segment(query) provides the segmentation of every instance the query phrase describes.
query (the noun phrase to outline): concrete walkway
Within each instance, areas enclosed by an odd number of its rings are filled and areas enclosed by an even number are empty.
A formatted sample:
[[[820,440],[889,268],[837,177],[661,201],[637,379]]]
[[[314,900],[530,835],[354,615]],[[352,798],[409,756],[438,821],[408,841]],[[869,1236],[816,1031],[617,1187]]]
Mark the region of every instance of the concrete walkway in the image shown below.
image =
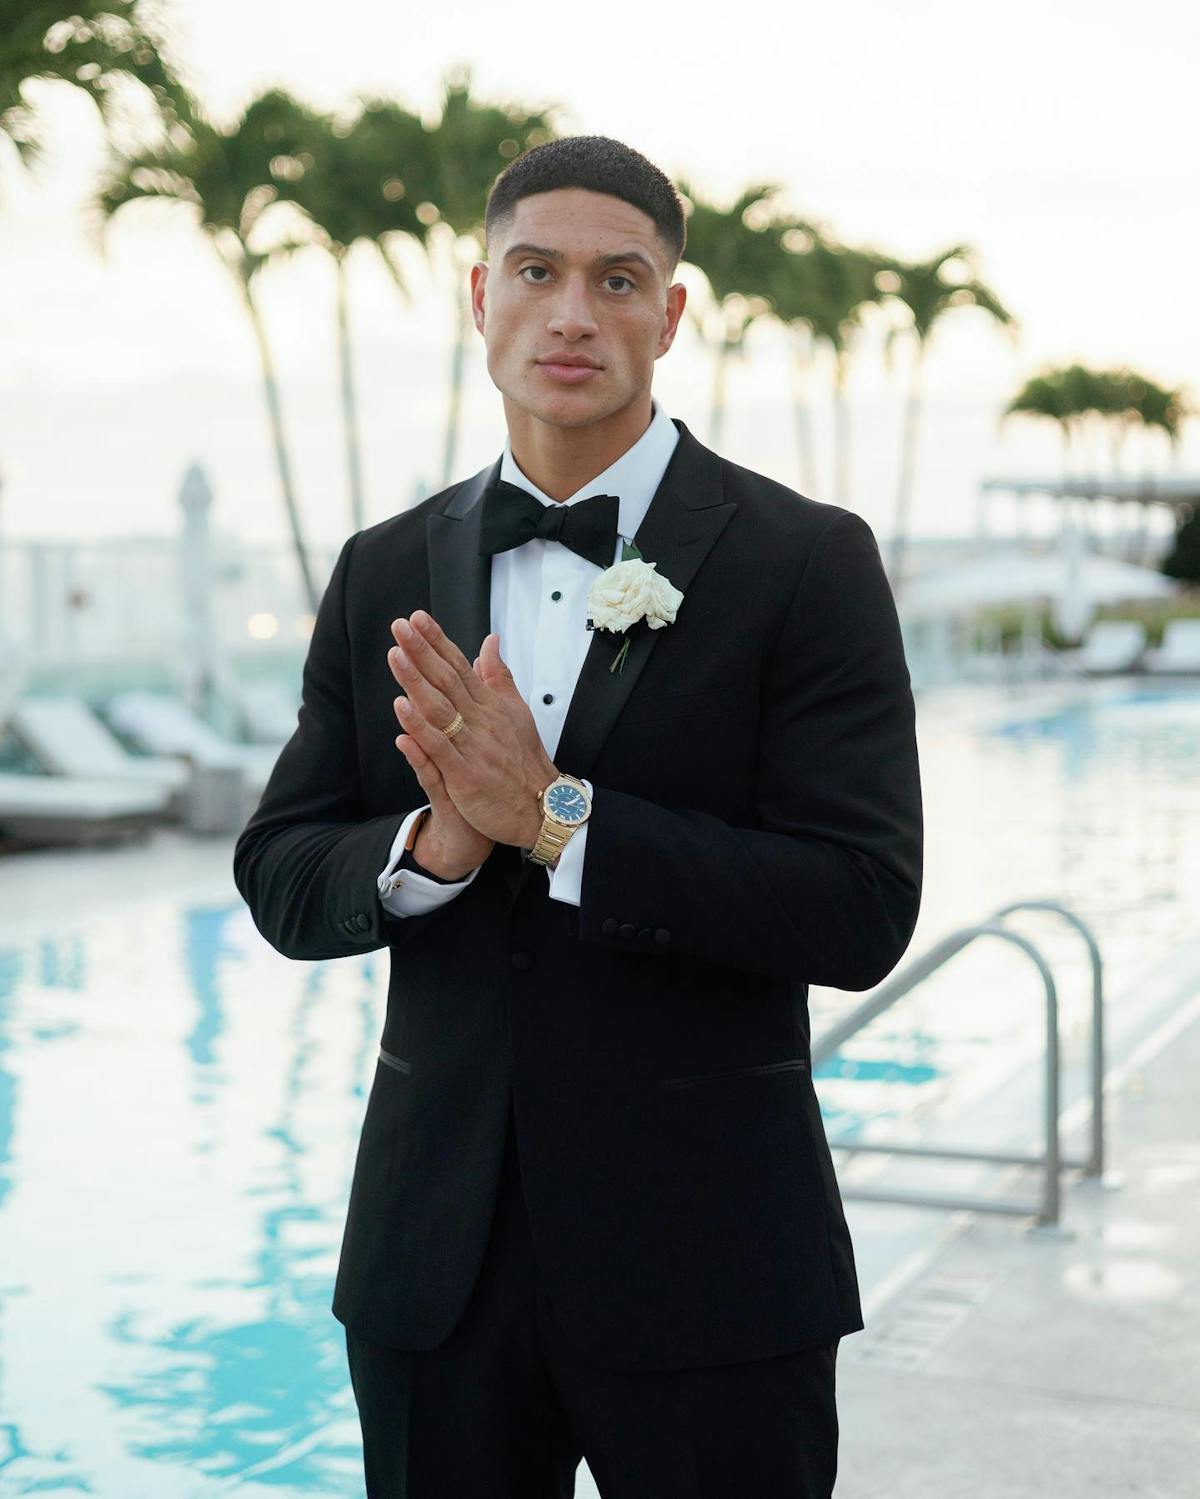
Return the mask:
[[[869,1317],[867,1330],[842,1340],[838,1363],[840,1438],[837,1499],[1112,1499],[1189,1499],[1200,1494],[1200,995],[1110,1077],[1106,1184],[1065,1177],[1062,1234],[1031,1232],[1029,1220],[973,1215],[915,1276]],[[1035,1186],[1015,1172],[1015,1191]],[[1067,1136],[1066,1145],[1079,1150],[1081,1137]]]

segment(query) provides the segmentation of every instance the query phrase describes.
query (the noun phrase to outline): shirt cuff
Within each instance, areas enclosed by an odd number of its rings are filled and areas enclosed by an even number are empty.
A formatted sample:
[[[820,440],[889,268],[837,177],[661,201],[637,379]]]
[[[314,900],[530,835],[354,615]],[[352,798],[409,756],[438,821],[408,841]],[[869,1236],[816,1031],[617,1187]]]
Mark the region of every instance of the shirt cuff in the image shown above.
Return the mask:
[[[547,866],[550,898],[577,907],[581,905],[581,891],[588,825],[586,821],[578,830],[571,835],[554,867]],[[580,778],[587,789],[590,799],[593,793],[592,783],[584,778]]]
[[[446,882],[435,879],[411,869],[400,870],[399,866],[413,823],[428,808],[428,804],[411,811],[401,824],[393,843],[387,865],[377,878],[377,890],[381,904],[392,916],[403,917],[426,914],[449,902],[470,884],[480,871],[478,867],[460,881]]]

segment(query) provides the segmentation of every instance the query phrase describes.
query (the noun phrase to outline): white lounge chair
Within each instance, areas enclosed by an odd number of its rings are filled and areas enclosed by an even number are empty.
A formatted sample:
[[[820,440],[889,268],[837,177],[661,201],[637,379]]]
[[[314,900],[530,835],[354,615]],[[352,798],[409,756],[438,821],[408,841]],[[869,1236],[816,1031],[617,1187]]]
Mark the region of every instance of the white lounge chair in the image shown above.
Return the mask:
[[[189,767],[177,758],[132,755],[81,699],[62,696],[32,696],[21,699],[12,710],[11,727],[45,770],[55,775],[97,777],[161,788],[181,807],[190,776]]]
[[[1076,650],[1060,652],[1061,657],[1090,675],[1131,672],[1137,669],[1146,650],[1146,632],[1143,624],[1136,620],[1101,620],[1093,624],[1082,647]]]
[[[161,787],[124,784],[106,779],[6,773],[0,775],[0,833],[24,843],[82,846],[142,835],[163,817],[170,795]]]
[[[175,755],[199,766],[215,768],[237,767],[242,773],[248,786],[259,791],[264,787],[278,756],[278,749],[235,743],[217,733],[179,699],[163,694],[137,690],[118,694],[105,705],[105,715],[113,726],[141,749],[157,755]]]
[[[177,755],[192,767],[186,822],[192,831],[211,834],[237,831],[256,807],[278,757],[278,748],[239,744],[222,737],[181,701],[168,695],[144,691],[130,691],[117,695],[106,704],[105,715],[115,728],[141,749],[159,755]]]
[[[264,680],[235,683],[229,686],[228,693],[246,735],[253,744],[273,745],[277,750],[290,739],[297,726],[300,699],[299,686],[294,691],[279,682]]]
[[[1200,675],[1200,618],[1178,618],[1167,621],[1164,629],[1161,646],[1149,649],[1146,653],[1145,664],[1148,671],[1159,674],[1191,674]]]

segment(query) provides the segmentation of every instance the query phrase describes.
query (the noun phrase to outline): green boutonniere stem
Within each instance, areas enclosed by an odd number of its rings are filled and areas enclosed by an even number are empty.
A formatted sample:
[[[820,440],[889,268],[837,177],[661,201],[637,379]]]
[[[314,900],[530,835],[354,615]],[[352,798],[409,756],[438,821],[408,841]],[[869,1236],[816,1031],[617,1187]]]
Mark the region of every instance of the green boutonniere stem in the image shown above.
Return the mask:
[[[622,537],[622,544],[621,561],[642,560],[642,555],[634,542]],[[627,632],[625,638],[619,651],[609,669],[610,673],[623,671],[623,664],[630,645],[630,639]]]

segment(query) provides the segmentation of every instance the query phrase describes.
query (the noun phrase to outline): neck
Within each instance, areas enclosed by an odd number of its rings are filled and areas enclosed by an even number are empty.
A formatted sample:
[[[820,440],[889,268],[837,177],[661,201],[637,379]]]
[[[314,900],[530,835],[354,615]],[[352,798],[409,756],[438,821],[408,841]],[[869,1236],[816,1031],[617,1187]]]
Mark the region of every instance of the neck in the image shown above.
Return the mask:
[[[549,498],[562,502],[611,465],[639,440],[649,427],[653,412],[650,391],[628,406],[596,422],[580,427],[559,427],[544,421],[503,398],[512,454],[521,471]]]

